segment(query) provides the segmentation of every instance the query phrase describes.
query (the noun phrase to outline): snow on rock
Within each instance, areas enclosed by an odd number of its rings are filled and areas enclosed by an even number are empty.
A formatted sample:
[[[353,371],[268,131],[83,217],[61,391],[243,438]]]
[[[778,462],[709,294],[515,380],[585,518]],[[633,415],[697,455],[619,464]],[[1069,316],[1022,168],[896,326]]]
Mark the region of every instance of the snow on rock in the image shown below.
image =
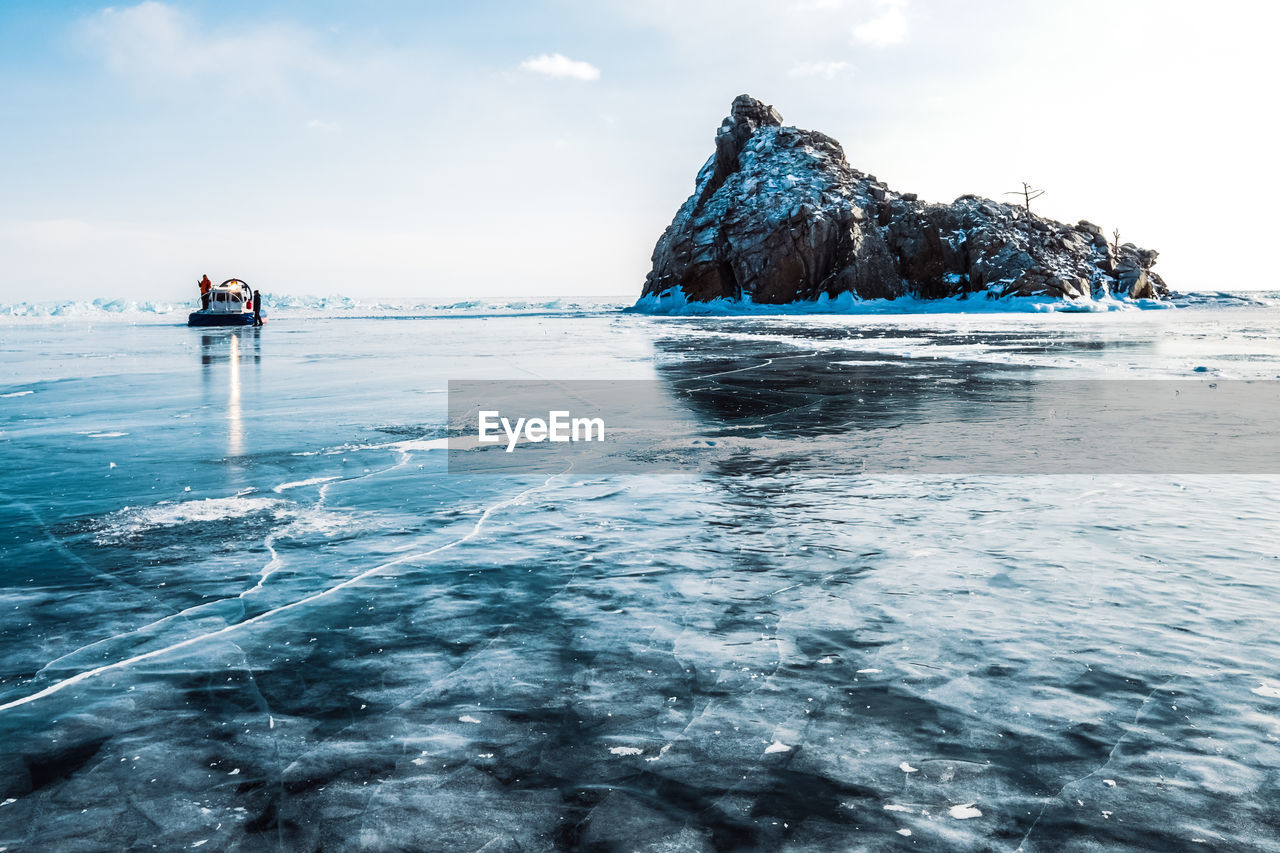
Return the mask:
[[[948,814],[955,819],[962,820],[976,818],[982,816],[982,812],[976,808],[974,803],[968,803],[949,807]]]
[[[747,95],[739,95],[717,133],[715,152],[697,175],[695,189],[657,243],[642,298],[680,290],[688,300],[749,299],[758,304],[781,304],[849,293],[863,300],[909,296],[932,299],[982,292],[991,296],[1036,296],[1070,300],[1117,296],[1146,300],[1169,295],[1167,286],[1151,269],[1158,253],[1129,244],[1113,245],[1092,222],[1068,225],[1036,216],[1022,207],[967,195],[950,204],[927,204],[911,193],[897,193],[882,182],[849,166],[839,142],[823,134],[783,125],[779,111]]]

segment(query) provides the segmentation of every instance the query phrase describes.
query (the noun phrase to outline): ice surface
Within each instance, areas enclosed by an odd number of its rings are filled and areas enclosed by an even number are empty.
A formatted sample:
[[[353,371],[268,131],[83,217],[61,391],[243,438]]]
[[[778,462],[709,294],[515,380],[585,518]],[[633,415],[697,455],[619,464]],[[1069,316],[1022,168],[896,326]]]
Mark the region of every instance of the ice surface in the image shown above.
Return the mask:
[[[878,849],[917,842],[923,850],[1182,848],[1199,839],[1218,849],[1273,850],[1280,743],[1275,710],[1277,516],[1275,477],[952,477],[840,475],[811,457],[840,436],[821,399],[803,399],[782,418],[705,405],[687,410],[710,441],[762,433],[716,469],[684,474],[540,478],[448,475],[441,450],[448,378],[633,378],[770,391],[803,372],[828,373],[836,388],[909,379],[934,386],[1065,377],[1187,377],[1196,366],[1239,379],[1280,377],[1276,309],[1216,301],[1188,309],[1080,314],[674,317],[567,309],[387,320],[282,318],[268,328],[204,332],[166,323],[23,319],[5,326],[0,415],[0,548],[0,847],[11,849],[670,849]],[[806,412],[824,425],[825,435],[805,434]]]
[[[975,803],[967,803],[953,806],[948,809],[949,816],[958,820],[964,820],[981,817],[983,813],[975,807]]]
[[[663,293],[640,297],[630,310],[644,314],[678,316],[801,316],[831,314],[846,315],[899,315],[977,313],[1075,313],[1163,309],[1173,307],[1172,303],[1153,300],[1124,300],[1111,297],[1068,300],[1045,297],[1019,297],[989,298],[984,294],[936,299],[901,298],[865,300],[847,292],[834,297],[824,294],[814,301],[782,304],[753,303],[749,297],[738,299],[721,298],[703,302],[689,300],[678,286]]]

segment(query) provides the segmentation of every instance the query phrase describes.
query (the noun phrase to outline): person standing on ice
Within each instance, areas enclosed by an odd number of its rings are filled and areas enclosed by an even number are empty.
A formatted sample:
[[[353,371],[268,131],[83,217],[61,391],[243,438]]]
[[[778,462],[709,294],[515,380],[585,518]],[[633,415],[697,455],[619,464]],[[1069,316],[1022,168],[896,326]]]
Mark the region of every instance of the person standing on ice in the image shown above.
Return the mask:
[[[205,273],[198,284],[200,289],[202,301],[202,309],[208,309],[209,305],[209,292],[212,286],[212,282]]]

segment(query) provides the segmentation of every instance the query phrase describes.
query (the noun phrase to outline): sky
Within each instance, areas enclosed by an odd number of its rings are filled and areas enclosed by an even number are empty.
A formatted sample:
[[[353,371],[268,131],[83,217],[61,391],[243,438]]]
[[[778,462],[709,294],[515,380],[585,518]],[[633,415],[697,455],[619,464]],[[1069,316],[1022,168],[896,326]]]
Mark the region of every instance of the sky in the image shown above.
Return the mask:
[[[186,300],[200,277],[245,279],[265,292],[438,298],[639,294],[655,241],[688,194],[734,96],[746,92],[778,107],[786,122],[840,139],[851,164],[925,200],[947,201],[968,192],[999,198],[1025,180],[1048,191],[1034,209],[1065,222],[1086,218],[1162,254],[1157,269],[1176,290],[1280,288],[1269,265],[1243,249],[1274,244],[1270,210],[1280,185],[1275,147],[1278,7],[1253,0],[1057,0],[1043,3],[1020,0],[667,0],[506,2],[157,0],[113,6],[78,1],[0,0],[0,303],[95,298]]]

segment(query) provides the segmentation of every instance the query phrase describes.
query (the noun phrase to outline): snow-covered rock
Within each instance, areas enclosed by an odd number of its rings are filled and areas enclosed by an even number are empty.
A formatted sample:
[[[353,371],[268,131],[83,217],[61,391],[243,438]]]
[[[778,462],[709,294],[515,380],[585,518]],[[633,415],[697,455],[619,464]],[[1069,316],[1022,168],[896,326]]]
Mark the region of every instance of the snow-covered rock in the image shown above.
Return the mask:
[[[899,193],[849,165],[838,142],[823,134],[783,125],[779,111],[747,95],[739,95],[717,133],[716,150],[698,174],[695,189],[657,243],[643,295],[658,295],[679,286],[690,300],[749,297],[753,302],[777,304],[850,292],[862,298],[891,298],[907,294],[934,299],[968,293],[1075,298],[1110,295],[1134,298],[1162,298],[1170,291],[1152,268],[1158,253],[1128,244],[1112,246],[1093,223],[1064,224],[1034,215],[1021,207],[966,194],[951,204],[924,204],[914,193]]]

